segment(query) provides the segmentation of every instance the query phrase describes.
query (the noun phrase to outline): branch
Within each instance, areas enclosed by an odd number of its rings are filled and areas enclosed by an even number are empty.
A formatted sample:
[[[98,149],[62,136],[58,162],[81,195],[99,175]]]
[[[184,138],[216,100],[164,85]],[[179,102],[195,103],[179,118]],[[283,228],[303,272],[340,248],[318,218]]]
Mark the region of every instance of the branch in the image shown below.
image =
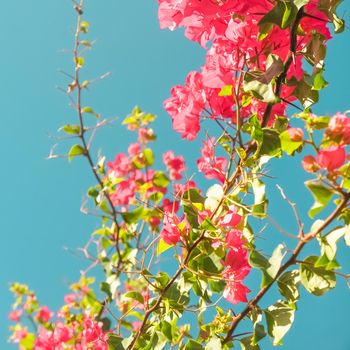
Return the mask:
[[[118,256],[118,261],[117,268],[118,270],[122,263],[122,258],[119,245],[119,239],[120,241],[119,232],[120,228],[118,223],[117,216],[118,214],[114,206],[108,191],[103,189],[104,185],[102,180],[96,171],[94,163],[89,149],[90,145],[89,145],[85,135],[86,131],[84,124],[82,109],[82,90],[83,88],[80,82],[80,78],[79,73],[80,68],[77,63],[78,62],[79,54],[78,52],[80,44],[79,36],[81,31],[81,25],[83,12],[84,0],[80,0],[79,4],[74,5],[77,12],[77,25],[74,38],[75,37],[73,54],[74,54],[75,69],[74,80],[70,85],[75,87],[77,91],[76,101],[75,105],[78,115],[80,127],[80,133],[78,136],[82,143],[84,150],[84,155],[87,159],[91,170],[97,182],[100,186],[103,193],[107,200],[110,209],[112,214],[112,220],[115,226],[116,230],[115,237],[114,237],[116,244],[116,249]]]
[[[290,67],[294,60],[296,51],[297,43],[297,30],[301,20],[305,16],[304,9],[303,5],[299,10],[297,14],[291,30],[290,37],[290,49],[287,57],[284,64],[284,69],[282,73],[278,77],[276,81],[276,85],[275,96],[280,97],[283,82],[287,74]],[[276,103],[269,103],[266,108],[264,114],[262,123],[262,127],[266,126],[270,116],[273,107]]]
[[[223,345],[232,340],[234,332],[239,323],[243,320],[252,309],[256,306],[266,293],[274,284],[278,279],[282,273],[286,270],[292,265],[296,263],[296,260],[302,250],[306,244],[314,239],[318,235],[328,226],[333,222],[347,205],[350,198],[349,192],[346,196],[344,196],[341,202],[338,206],[328,217],[318,229],[314,232],[310,232],[300,239],[299,243],[298,243],[289,259],[281,266],[272,282],[261,289],[254,298],[250,301],[242,312],[235,316],[227,334],[223,342]]]
[[[198,239],[194,242],[192,246],[189,247],[187,254],[183,262],[178,269],[166,286],[162,289],[156,302],[151,308],[146,311],[141,325],[138,331],[130,344],[127,349],[132,350],[135,348],[137,342],[146,326],[147,322],[149,318],[152,314],[159,306],[162,301],[164,296],[167,291],[171,286],[177,279],[185,268],[189,261],[192,253],[198,245],[202,242],[205,237],[206,231],[204,230]],[[221,207],[227,193],[231,187],[231,186],[225,184],[224,194],[221,200],[211,215],[210,219],[212,219],[217,213]],[[240,176],[241,172],[240,167],[237,167],[235,171],[230,180],[232,184]]]

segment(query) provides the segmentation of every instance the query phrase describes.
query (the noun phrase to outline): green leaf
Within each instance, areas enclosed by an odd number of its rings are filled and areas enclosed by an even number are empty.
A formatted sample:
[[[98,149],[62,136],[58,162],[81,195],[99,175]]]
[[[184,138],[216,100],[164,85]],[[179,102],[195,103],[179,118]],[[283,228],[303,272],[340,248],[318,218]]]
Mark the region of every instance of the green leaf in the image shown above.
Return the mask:
[[[232,96],[233,92],[233,86],[231,85],[224,85],[226,86],[222,87],[218,95],[219,96],[221,97]]]
[[[322,70],[316,74],[313,78],[313,85],[312,89],[315,90],[319,91],[328,86],[328,82],[324,79],[324,75],[323,77],[324,71]]]
[[[81,40],[80,43],[82,45],[86,47],[86,48],[90,48],[92,47],[92,43],[90,41],[86,40]]]
[[[257,141],[258,144],[261,144],[263,140],[263,133],[261,125],[257,115],[254,115],[248,119],[248,121],[243,124],[242,129],[245,132],[249,133],[253,139]]]
[[[294,319],[295,308],[293,304],[290,304],[284,301],[278,301],[278,302],[264,310],[265,315],[269,334],[273,339],[273,346],[282,345],[282,339],[288,331],[293,323]]]
[[[76,57],[75,62],[77,68],[79,69],[83,67],[85,63],[85,61],[84,57]]]
[[[108,337],[108,350],[123,350],[125,349],[123,345],[122,344],[123,338],[116,335],[112,333],[110,333]]]
[[[266,72],[259,76],[256,80],[264,84],[268,84],[274,79],[280,75],[284,70],[284,65],[282,61],[279,57],[279,56],[272,54],[270,54],[267,59],[266,64]]]
[[[263,128],[263,140],[261,145],[258,150],[258,152],[259,156],[266,155],[273,157],[282,155],[281,154],[281,142],[280,140],[278,131],[271,129],[267,128]]]
[[[132,112],[123,120],[122,125],[132,125],[136,128],[147,125],[152,122],[156,119],[155,115],[143,112],[138,106],[135,106]]]
[[[276,117],[276,118],[274,122],[273,128],[277,130],[277,131],[281,133],[281,132],[285,131],[288,127],[289,126],[289,122],[288,118],[281,116]]]
[[[249,257],[249,264],[253,267],[260,269],[263,273],[263,277],[261,287],[263,287],[269,284],[273,281],[276,276],[281,265],[282,260],[286,253],[283,253],[284,246],[281,244],[277,246],[269,260],[256,250],[252,250]]]
[[[287,130],[283,132],[278,136],[280,137],[282,150],[288,154],[289,155],[293,155],[293,154],[303,143],[303,141],[292,141],[290,138],[290,136],[288,130]]]
[[[110,209],[109,204],[107,201],[108,200],[102,200],[102,201],[98,203],[98,207],[104,212],[110,214],[112,213]]]
[[[310,42],[307,46],[303,48],[302,53],[309,64],[310,64],[317,69],[323,69],[324,65],[324,61],[326,54],[326,41],[324,36],[316,32],[312,34],[313,36],[311,41]]]
[[[266,271],[273,280],[276,276],[280,268],[283,259],[286,254],[284,246],[280,243],[275,249],[270,259],[269,260],[270,267],[267,268]]]
[[[314,116],[307,119],[307,125],[313,129],[320,130],[325,128],[329,125],[330,119],[330,117],[322,116],[316,117]]]
[[[98,117],[99,119],[100,115],[94,111],[92,107],[87,106],[85,107],[84,107],[81,109],[81,113],[85,113],[94,115],[97,119]]]
[[[159,272],[155,278],[158,283],[160,284],[162,288],[166,286],[170,279],[170,278],[167,273],[163,272]]]
[[[111,327],[111,321],[108,317],[104,317],[100,319],[102,323],[102,329],[105,333],[106,332],[110,331]]]
[[[95,198],[99,195],[99,191],[94,187],[90,187],[88,190],[88,193],[87,193],[89,197],[94,198]]]
[[[137,349],[148,350],[163,350],[167,343],[167,340],[163,333],[157,331],[153,333],[151,338],[150,341],[147,335],[146,342],[146,343],[136,347]]]
[[[124,295],[127,299],[128,298],[138,301],[141,304],[143,305],[144,303],[144,299],[141,293],[134,291],[132,291],[127,293]]]
[[[67,124],[60,128],[60,130],[62,130],[66,133],[72,135],[79,135],[81,130],[79,125],[73,125]]]
[[[333,195],[333,191],[325,187],[323,184],[316,180],[310,180],[305,182],[306,187],[310,190],[313,197],[315,201],[311,209],[309,210],[308,215],[312,218],[324,209],[327,205],[331,199]]]
[[[173,283],[168,289],[164,295],[164,298],[168,300],[170,304],[170,306],[174,309],[182,311],[185,306],[189,303],[190,299],[187,292],[182,289],[181,290],[181,285],[178,283]]]
[[[258,268],[262,270],[265,270],[269,268],[270,266],[268,259],[267,259],[260,253],[256,250],[252,250],[249,257],[249,264],[253,267]]]
[[[100,286],[100,290],[105,293],[108,297],[109,300],[112,300],[112,295],[110,287],[110,284],[106,282],[101,282]]]
[[[138,207],[137,209],[132,212],[126,212],[121,214],[123,218],[126,223],[131,224],[135,223],[142,217],[144,209],[143,207]]]
[[[149,167],[153,165],[154,161],[154,156],[153,152],[150,148],[146,148],[143,153],[145,159],[146,165],[147,166]]]
[[[80,24],[80,30],[84,33],[86,34],[88,31],[90,25],[89,22],[85,21],[82,21]]]
[[[288,302],[294,302],[298,300],[300,296],[299,290],[300,280],[299,272],[298,270],[294,270],[292,271],[288,271],[284,273],[279,277],[277,282],[280,293],[285,297]]]
[[[309,0],[291,0],[293,1],[295,6],[296,6],[298,10],[302,7],[306,5],[311,1]]]
[[[100,228],[102,229],[95,230],[93,233],[93,235],[110,236],[111,234],[111,232],[109,228]]]
[[[317,296],[321,296],[327,292],[331,289],[335,287],[336,283],[336,277],[334,272],[327,270],[323,267],[315,267],[315,264],[319,257],[313,256],[309,256],[300,266],[300,279],[306,290],[313,294]]]
[[[159,241],[157,247],[157,256],[161,255],[162,253],[166,251],[172,247],[174,246],[172,245],[168,245],[170,244],[165,243],[163,239],[159,239]]]
[[[254,195],[254,204],[252,208],[252,214],[257,217],[265,217],[266,215],[268,201],[266,200],[265,189],[266,187],[264,183],[256,177],[252,182],[252,186]]]
[[[261,83],[258,79],[264,74],[255,72],[254,73],[246,74],[246,77],[243,85],[244,89],[244,91],[248,92],[252,92],[255,97],[262,101],[266,103],[275,103],[279,102],[279,100],[278,96],[276,96],[274,92],[272,83],[267,84]]]
[[[163,172],[159,171],[155,173],[152,180],[153,184],[157,186],[162,188],[166,188],[169,185],[170,181],[169,179]]]
[[[210,290],[215,293],[222,293],[225,288],[226,284],[226,282],[225,281],[221,281],[215,280],[210,279],[209,282]]]
[[[31,333],[27,333],[27,334],[24,338],[20,340],[20,345],[21,349],[26,350],[32,350],[34,347],[35,342],[36,338],[35,335]]]
[[[184,349],[185,350],[204,350],[203,346],[198,342],[192,339],[190,339],[186,345]]]
[[[255,346],[259,344],[257,343],[266,336],[266,333],[264,327],[262,323],[262,312],[260,308],[256,306],[256,308],[251,310],[248,315],[248,316],[251,320],[254,328],[253,334],[251,340],[251,345]]]
[[[319,240],[321,247],[321,254],[326,256],[327,257],[329,261],[334,261],[332,260],[336,257],[337,245],[338,240],[344,236],[344,235],[349,234],[350,230],[348,225],[345,226],[340,228],[335,229],[331,232],[325,237],[320,238]]]
[[[171,324],[165,320],[164,319],[161,323],[161,330],[162,332],[169,342],[171,342],[173,339],[174,335],[173,328]]]
[[[317,102],[318,102],[319,97],[319,93],[318,91],[313,89],[313,87],[308,84],[305,80],[301,80],[296,83],[296,89],[294,90],[294,94],[299,100],[303,105],[306,109],[310,107]],[[306,73],[304,77],[307,77]]]
[[[239,340],[241,345],[241,349],[244,350],[260,350],[260,347],[257,345],[252,345],[252,336],[248,336],[248,337],[243,338]]]
[[[77,144],[72,146],[68,154],[68,160],[70,161],[75,157],[80,155],[84,155],[86,153],[85,149],[81,146]]]
[[[344,21],[337,16],[336,11],[342,0],[319,0],[318,5],[318,9],[325,13],[330,20],[333,24],[335,28],[335,33],[340,33],[344,31],[345,25]]]

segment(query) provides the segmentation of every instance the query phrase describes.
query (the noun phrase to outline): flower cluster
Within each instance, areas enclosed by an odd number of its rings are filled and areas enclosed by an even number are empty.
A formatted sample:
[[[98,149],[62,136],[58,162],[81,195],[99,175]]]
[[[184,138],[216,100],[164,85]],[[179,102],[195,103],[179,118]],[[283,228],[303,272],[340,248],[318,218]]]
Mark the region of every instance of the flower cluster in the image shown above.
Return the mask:
[[[226,175],[227,160],[223,157],[215,157],[215,138],[213,137],[208,140],[204,142],[203,148],[201,149],[202,157],[197,160],[197,164],[199,171],[204,173],[204,174],[207,179],[216,179],[223,183],[224,183]]]
[[[210,40],[211,46],[207,50],[206,61],[200,72],[190,72],[184,86],[176,86],[171,89],[171,96],[164,104],[165,108],[172,118],[174,129],[188,140],[194,140],[200,129],[200,116],[214,118],[227,118],[231,122],[236,123],[236,109],[242,118],[257,114],[261,119],[270,100],[259,97],[243,88],[242,78],[256,78],[267,87],[273,79],[284,71],[284,64],[290,57],[291,50],[295,51],[293,55],[293,64],[289,64],[284,75],[287,81],[278,92],[270,115],[272,119],[276,116],[284,115],[288,103],[296,99],[296,84],[305,77],[302,65],[303,52],[314,39],[324,44],[331,36],[327,27],[328,17],[318,8],[318,0],[309,0],[303,8],[303,15],[301,16],[295,44],[291,48],[293,23],[285,23],[279,18],[280,3],[276,1],[258,0],[235,1],[231,0],[159,0],[159,18],[161,28],[168,28],[172,30],[178,27],[184,27],[186,37],[206,47]],[[229,94],[221,94],[222,88],[230,86],[232,90]]]
[[[329,172],[334,172],[344,164],[346,159],[346,146],[350,144],[350,118],[345,114],[338,113],[331,118],[325,131],[324,137],[321,146],[318,150],[316,157],[309,155],[304,157],[302,164],[305,171],[313,173],[321,170],[325,170]],[[315,116],[310,116],[311,120],[318,118]]]
[[[229,301],[234,304],[241,302],[247,302],[246,294],[251,291],[242,283],[244,279],[249,273],[251,268],[248,262],[248,252],[244,245],[245,242],[241,231],[237,229],[242,220],[242,216],[238,214],[237,206],[231,205],[228,209],[224,216],[220,218],[219,223],[222,228],[226,228],[228,230],[225,238],[225,243],[228,250],[224,263],[224,267],[223,276],[226,281],[226,285],[223,296]]]
[[[17,296],[17,300],[14,306],[14,310],[10,312],[8,318],[17,323],[12,328],[12,335],[9,341],[19,344],[20,349],[49,350],[61,350],[65,349],[78,350],[108,350],[108,332],[104,331],[102,322],[95,321],[95,316],[87,310],[86,298],[94,296],[85,283],[75,285],[80,287],[78,292],[66,295],[64,299],[65,303],[63,307],[58,311],[56,315],[45,306],[40,307],[37,301],[35,294],[28,289],[25,285],[15,284],[11,287],[12,292]],[[26,324],[26,319],[31,320],[31,324],[35,324],[35,333],[30,332]],[[83,306],[85,313],[79,312]]]

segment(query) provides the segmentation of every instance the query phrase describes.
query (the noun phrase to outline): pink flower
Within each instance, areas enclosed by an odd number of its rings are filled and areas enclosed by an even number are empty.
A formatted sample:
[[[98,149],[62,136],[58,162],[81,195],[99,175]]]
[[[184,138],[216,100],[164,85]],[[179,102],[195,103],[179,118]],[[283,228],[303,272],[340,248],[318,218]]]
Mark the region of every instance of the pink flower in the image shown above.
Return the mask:
[[[59,322],[56,322],[53,336],[55,341],[57,342],[61,342],[65,343],[67,342],[73,337],[74,333],[73,329],[62,323],[63,322],[57,321]]]
[[[161,221],[160,220],[158,217],[151,217],[149,220],[150,225],[153,227],[158,227]]]
[[[197,166],[200,172],[203,172],[207,179],[216,179],[223,183],[225,181],[227,161],[225,157],[215,157],[215,149],[214,151],[215,138],[210,138],[209,140],[204,142],[203,148],[201,149],[202,157],[197,160]]]
[[[318,153],[316,160],[318,164],[321,168],[326,169],[329,171],[332,171],[338,168],[344,164],[346,157],[346,155],[344,147],[334,146],[328,147],[330,148],[320,150]]]
[[[179,242],[181,238],[181,234],[179,229],[177,225],[178,224],[178,220],[176,216],[174,215],[166,214],[164,217],[163,225],[163,229],[160,233],[160,235],[164,242],[170,245],[174,245]]]
[[[164,107],[172,117],[174,129],[182,134],[183,138],[193,140],[199,132],[200,126],[199,122],[202,113],[209,118],[230,118],[235,123],[234,109],[235,105],[231,96],[218,96],[220,89],[226,85],[237,86],[236,77],[242,70],[267,72],[267,64],[269,55],[272,54],[283,62],[287,59],[290,49],[290,27],[283,29],[276,25],[272,26],[264,39],[259,36],[259,23],[263,16],[271,11],[276,2],[267,0],[232,1],[226,0],[203,0],[199,1],[179,0],[158,0],[159,6],[159,19],[161,28],[168,28],[172,30],[179,27],[185,27],[185,36],[191,40],[196,41],[205,48],[209,41],[211,46],[207,51],[206,60],[201,72],[191,72],[188,77],[184,86],[175,86],[171,91],[171,97],[165,101]],[[284,101],[273,106],[267,125],[271,125],[276,117],[285,115],[288,103],[296,99],[295,92],[295,84],[287,84],[289,80],[301,80],[304,75],[302,51],[314,40],[314,32],[319,33],[323,36],[321,40],[325,43],[331,37],[327,24],[329,20],[324,12],[319,9],[319,0],[309,0],[304,9],[306,15],[301,19],[300,26],[304,34],[297,35],[295,60],[286,73],[287,82],[281,87],[280,96]],[[240,109],[242,118],[248,117],[256,113],[261,119],[266,109],[266,103],[254,96],[249,103]],[[240,101],[243,96],[238,96]]]
[[[240,282],[228,282],[225,289],[224,288],[223,296],[224,296],[226,300],[234,304],[237,304],[241,302],[248,302],[246,294],[250,292],[250,290]]]
[[[234,227],[240,224],[242,217],[241,215],[237,214],[237,207],[233,205],[229,206],[229,209],[225,215],[221,218],[220,219],[219,224],[223,226],[227,226]]]
[[[138,138],[139,142],[142,143],[147,143],[156,139],[156,137],[154,133],[153,129],[149,128],[140,128],[138,132],[139,137]]]
[[[26,328],[22,328],[20,329],[16,329],[11,337],[11,341],[15,343],[20,343],[21,340],[27,337],[28,333],[27,329]]]
[[[238,230],[234,229],[228,232],[226,236],[226,243],[228,247],[234,250],[236,250],[240,248],[244,242],[242,239],[242,232]]]
[[[198,223],[201,224],[208,218],[209,220],[212,214],[213,213],[209,210],[204,210],[200,212],[198,212],[197,216],[198,214]]]
[[[15,310],[11,311],[8,315],[8,319],[15,322],[19,322],[20,320],[20,318],[22,314],[22,310]]]
[[[66,304],[70,304],[75,302],[77,298],[76,294],[72,293],[70,294],[68,294],[64,296],[64,301]]]
[[[182,135],[182,138],[186,138],[189,140],[193,140],[197,135],[200,129],[199,123],[200,115],[203,109],[205,103],[204,100],[205,98],[202,85],[202,78],[199,72],[191,72],[187,77],[185,86],[176,86],[172,88],[171,93],[172,96],[164,102],[164,109],[171,115],[174,129]]]
[[[39,322],[43,323],[47,323],[54,314],[55,313],[51,312],[47,306],[44,306],[40,308],[36,316],[36,318]]]
[[[170,179],[174,180],[178,180],[182,179],[182,177],[181,173],[185,171],[186,169],[184,158],[181,156],[175,156],[173,152],[171,151],[167,151],[163,156],[163,161],[169,171]]]
[[[300,128],[289,128],[288,131],[289,136],[291,141],[298,142],[302,141],[304,136],[303,130]]]
[[[331,118],[328,126],[326,130],[326,133],[328,136],[336,141],[339,141],[345,144],[349,144],[350,142],[350,119],[347,115],[339,113],[336,114],[336,115]]]
[[[126,205],[130,204],[135,197],[136,186],[134,181],[130,179],[121,182],[116,185],[115,193],[114,191],[110,196],[114,206],[122,205]]]
[[[102,324],[103,323],[99,322],[98,323],[93,320],[89,318],[86,318],[84,322],[84,329],[82,335],[86,343],[92,343],[101,340],[107,342],[107,338],[102,329]],[[106,343],[106,349],[108,348]]]
[[[141,329],[142,323],[141,321],[136,321],[132,322],[132,328],[134,332],[137,332]]]
[[[128,148],[128,152],[131,157],[133,157],[138,156],[141,152],[141,148],[139,143],[132,143]]]
[[[302,161],[302,165],[305,171],[310,172],[312,173],[317,171],[320,168],[316,161],[315,157],[313,156],[305,156]]]
[[[249,274],[251,268],[248,263],[247,252],[245,248],[242,246],[234,250],[229,250],[229,251],[224,262],[225,269],[223,274],[224,278],[228,280],[224,292],[224,297],[229,301],[234,304],[247,301],[246,294],[251,291],[242,284],[243,279]]]
[[[174,196],[178,198],[183,196],[183,194],[191,189],[198,189],[196,183],[192,180],[190,180],[185,183],[186,184],[175,183],[174,186]]]
[[[171,201],[167,198],[165,198],[162,205],[164,212],[173,214],[177,212],[179,209],[179,202],[177,201]]]
[[[118,154],[113,162],[107,162],[107,166],[109,170],[109,173],[116,177],[124,177],[128,174],[131,169],[132,168],[130,159],[124,154]]]

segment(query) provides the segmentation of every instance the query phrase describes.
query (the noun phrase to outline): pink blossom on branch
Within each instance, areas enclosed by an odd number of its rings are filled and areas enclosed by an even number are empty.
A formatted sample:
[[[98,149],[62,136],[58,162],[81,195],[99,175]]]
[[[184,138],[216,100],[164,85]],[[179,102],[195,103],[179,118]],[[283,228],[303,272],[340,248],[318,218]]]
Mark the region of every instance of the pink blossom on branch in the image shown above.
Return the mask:
[[[203,172],[207,179],[216,179],[223,183],[224,183],[226,175],[227,160],[223,157],[215,157],[215,138],[213,137],[208,140],[204,142],[203,148],[201,149],[202,157],[197,160],[197,166],[200,172]]]
[[[53,317],[54,313],[50,311],[48,307],[46,306],[44,306],[40,308],[36,316],[36,319],[41,323],[46,323]]]
[[[344,147],[334,146],[330,146],[330,147],[326,149],[322,149],[318,152],[317,157],[316,159],[317,163],[321,168],[326,169],[329,171],[333,171],[340,167],[344,164],[346,157],[345,149]]]
[[[242,216],[237,213],[238,210],[236,206],[232,205],[230,205],[228,210],[226,214],[221,218],[220,217],[219,223],[220,225],[225,226],[235,227],[240,224],[241,220],[242,220]]]
[[[221,88],[227,85],[232,85],[241,101],[243,89],[236,79],[243,71],[257,71],[263,73],[267,71],[267,58],[272,54],[284,63],[290,52],[290,36],[291,26],[284,29],[274,25],[263,37],[259,36],[259,23],[263,17],[273,9],[275,3],[267,0],[233,1],[224,0],[220,1],[205,0],[199,1],[179,0],[158,0],[159,6],[159,19],[161,28],[168,28],[172,30],[179,27],[184,27],[186,37],[201,44],[205,48],[210,40],[211,46],[207,51],[206,60],[201,72],[191,72],[186,79],[185,86],[175,86],[171,91],[171,96],[163,105],[172,118],[174,129],[187,139],[192,140],[196,137],[200,129],[200,121],[203,116],[214,118],[224,118],[231,117],[234,124],[235,122],[233,111],[236,107],[231,97],[218,97]],[[276,116],[284,116],[288,102],[298,99],[295,95],[295,82],[301,80],[304,76],[302,57],[301,53],[314,39],[315,32],[321,33],[324,42],[331,38],[330,33],[327,27],[328,19],[324,12],[320,11],[318,0],[310,0],[304,7],[305,16],[301,19],[300,26],[301,30],[297,36],[297,50],[293,62],[286,73],[287,80],[291,80],[292,84],[283,84],[279,95],[284,99],[274,106],[270,114],[272,122]],[[268,104],[254,97],[250,103],[243,107],[241,113],[243,119],[257,113],[261,119]]]
[[[247,302],[246,294],[251,291],[242,283],[244,279],[249,273],[251,268],[248,262],[247,254],[247,250],[242,246],[234,250],[230,249],[224,262],[225,270],[224,268],[223,276],[226,280],[226,286],[224,292],[224,297],[230,302],[234,304],[241,302]]]
[[[339,143],[346,144],[350,144],[350,118],[345,114],[338,113],[332,117],[326,130],[326,135],[333,140]]]
[[[161,229],[160,235],[164,242],[170,245],[173,245],[179,242],[181,238],[181,233],[177,225],[178,225],[179,221],[176,215],[165,214],[164,218],[163,225],[162,231]]]
[[[314,172],[318,171],[320,168],[314,156],[305,156],[302,161],[302,165],[305,171],[313,173]]]
[[[185,171],[186,169],[184,158],[181,156],[175,156],[173,152],[171,151],[167,151],[163,156],[163,161],[166,166],[168,170],[170,175],[170,179],[174,180],[178,180],[182,179],[182,177],[181,173]]]

